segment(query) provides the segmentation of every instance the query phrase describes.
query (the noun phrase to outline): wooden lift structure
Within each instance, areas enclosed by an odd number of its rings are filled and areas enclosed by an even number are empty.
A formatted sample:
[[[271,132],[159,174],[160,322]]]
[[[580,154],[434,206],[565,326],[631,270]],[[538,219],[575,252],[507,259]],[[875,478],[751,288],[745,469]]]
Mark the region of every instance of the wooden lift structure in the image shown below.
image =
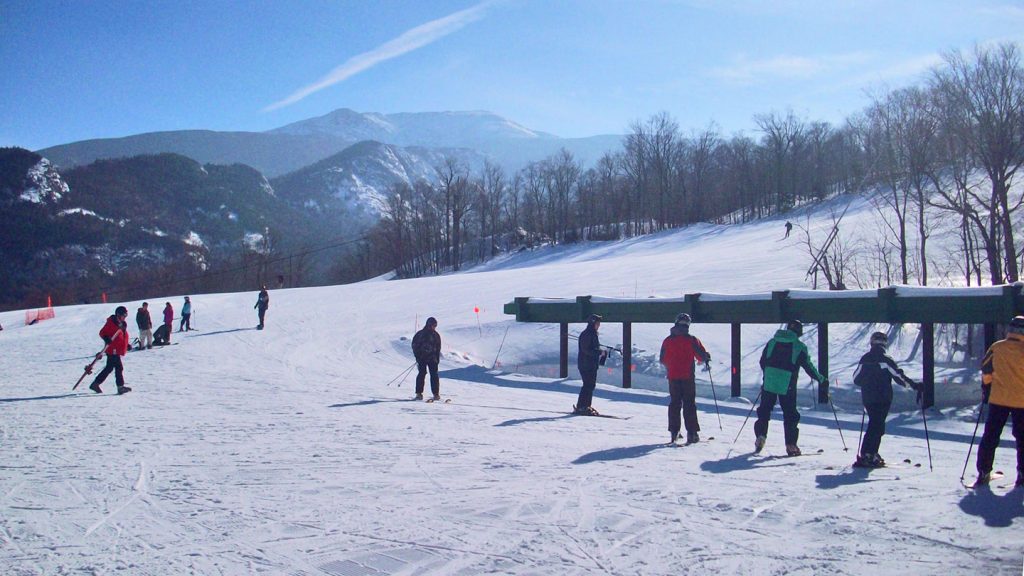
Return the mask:
[[[731,324],[731,395],[735,397],[741,394],[741,340],[743,324],[783,324],[791,320],[817,324],[818,353],[817,366],[823,375],[829,374],[829,323],[858,323],[919,324],[921,328],[923,360],[924,408],[934,404],[934,325],[943,323],[984,325],[985,348],[996,340],[996,326],[1006,324],[1014,315],[1024,314],[1024,281],[1015,284],[990,287],[942,288],[907,286],[886,287],[875,290],[821,291],[817,290],[789,290],[747,295],[687,294],[681,298],[620,299],[589,296],[570,298],[517,297],[503,307],[505,314],[514,315],[518,322],[559,323],[560,377],[568,378],[569,341],[568,326],[572,323],[584,323],[590,314],[602,315],[602,324],[622,323],[623,388],[631,388],[632,324],[637,323],[655,323],[672,324],[677,314],[687,312],[696,324]],[[827,403],[828,389],[828,384],[819,387],[818,403]]]

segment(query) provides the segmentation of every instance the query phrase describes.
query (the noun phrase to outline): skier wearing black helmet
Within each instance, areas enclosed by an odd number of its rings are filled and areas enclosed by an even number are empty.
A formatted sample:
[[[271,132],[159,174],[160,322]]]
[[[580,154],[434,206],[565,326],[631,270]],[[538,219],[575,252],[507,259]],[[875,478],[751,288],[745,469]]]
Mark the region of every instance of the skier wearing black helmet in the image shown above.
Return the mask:
[[[99,334],[105,343],[104,349],[95,356],[98,361],[105,353],[107,357],[106,365],[103,370],[99,373],[89,387],[96,394],[102,393],[100,386],[110,374],[114,372],[118,395],[131,391],[131,387],[126,387],[123,375],[123,366],[121,358],[127,354],[130,340],[126,319],[129,311],[123,306],[117,306],[114,314],[108,317]]]
[[[986,353],[982,363],[982,384],[983,402],[990,405],[983,436],[979,445],[976,467],[978,472],[977,484],[987,484],[992,478],[991,471],[1002,431],[1008,419],[1012,421],[1012,433],[1016,441],[1017,470],[1016,486],[1024,486],[1024,316],[1016,316],[1009,323],[1005,339],[993,343]]]
[[[599,367],[607,357],[607,352],[602,349],[598,336],[598,332],[601,322],[601,316],[592,313],[587,319],[587,327],[580,334],[578,340],[578,349],[577,364],[583,384],[579,393],[577,402],[574,406],[574,413],[581,415],[598,415],[597,411],[591,406]]]
[[[755,437],[755,452],[759,453],[765,445],[770,418],[776,402],[782,407],[784,422],[784,432],[787,455],[796,457],[802,453],[797,445],[799,434],[798,424],[800,420],[800,415],[797,409],[797,399],[796,384],[800,368],[816,381],[823,384],[827,378],[820,374],[809,358],[807,347],[799,339],[803,332],[803,324],[798,320],[790,320],[785,329],[777,330],[774,336],[765,346],[760,359],[760,366],[763,372],[763,384],[760,404],[757,410],[758,418],[754,425]]]
[[[670,397],[668,413],[668,428],[671,437],[670,444],[676,444],[681,427],[680,411],[687,432],[686,443],[691,444],[698,442],[700,428],[697,416],[696,401],[695,362],[699,360],[701,364],[710,365],[710,356],[699,339],[689,333],[691,318],[687,313],[679,313],[668,337],[663,340],[658,361],[666,367]]]
[[[922,386],[905,375],[892,358],[887,355],[888,337],[884,332],[874,332],[870,339],[870,350],[862,356],[853,376],[854,384],[861,388],[862,400],[868,421],[860,451],[853,467],[876,468],[885,466],[885,462],[878,452],[882,437],[885,433],[885,424],[893,398],[892,380],[903,386],[919,392],[918,400]]]

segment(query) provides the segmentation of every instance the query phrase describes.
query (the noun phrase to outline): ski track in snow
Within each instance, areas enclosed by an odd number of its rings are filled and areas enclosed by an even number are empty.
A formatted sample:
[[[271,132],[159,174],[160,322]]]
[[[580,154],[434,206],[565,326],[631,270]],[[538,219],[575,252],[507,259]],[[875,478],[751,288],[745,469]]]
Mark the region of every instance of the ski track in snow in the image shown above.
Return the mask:
[[[255,331],[254,294],[193,295],[201,331],[173,334],[174,348],[130,353],[124,361],[131,393],[117,398],[109,380],[104,394],[68,392],[97,343],[96,332],[114,304],[57,308],[57,318],[30,327],[18,326],[19,312],[0,313],[0,438],[0,574],[266,574],[351,576],[504,573],[554,575],[611,574],[1020,574],[1023,554],[1024,490],[966,491],[958,482],[975,419],[928,415],[935,472],[929,471],[918,414],[909,414],[883,439],[882,452],[894,463],[906,458],[922,464],[865,472],[851,469],[861,412],[856,404],[839,406],[850,451],[844,453],[829,410],[802,408],[801,447],[822,455],[783,458],[781,414],[775,409],[764,456],[752,456],[752,421],[733,445],[750,402],[726,397],[729,367],[716,368],[723,431],[703,387],[699,407],[705,435],[717,440],[666,450],[665,393],[609,386],[618,376],[603,373],[594,404],[601,410],[630,420],[568,417],[579,382],[489,371],[507,331],[500,358],[506,367],[557,355],[557,332],[547,326],[511,324],[501,307],[515,296],[635,295],[679,296],[682,290],[727,293],[739,269],[751,292],[803,285],[803,270],[781,271],[764,263],[787,251],[798,262],[800,246],[765,241],[781,222],[710,233],[708,227],[575,251],[540,265],[427,279],[273,291],[266,331]],[[412,363],[408,340],[430,314],[439,317],[443,346],[442,393],[452,404],[412,402],[415,371],[386,385]],[[760,346],[775,327],[744,328],[744,374],[753,376]],[[716,359],[728,356],[729,326],[694,326]],[[636,324],[633,342],[655,351],[668,326]],[[997,467],[1012,473],[1013,451],[1005,442],[997,453]],[[832,365],[852,366],[861,350],[838,350]],[[831,335],[838,348],[853,328],[837,324]],[[618,344],[617,325],[602,328],[602,343]],[[727,258],[734,266],[728,273],[710,265]],[[691,275],[707,283],[679,288]],[[754,398],[757,384],[744,384],[744,396]]]

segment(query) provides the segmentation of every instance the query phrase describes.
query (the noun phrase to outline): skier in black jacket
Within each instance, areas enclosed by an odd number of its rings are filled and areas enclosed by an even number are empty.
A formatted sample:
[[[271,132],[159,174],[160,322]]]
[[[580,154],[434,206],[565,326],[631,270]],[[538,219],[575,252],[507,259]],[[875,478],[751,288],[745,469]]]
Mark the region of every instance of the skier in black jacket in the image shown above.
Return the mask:
[[[257,329],[261,330],[264,329],[264,325],[266,312],[269,307],[269,295],[267,291],[266,285],[262,285],[256,303],[253,308],[258,310],[259,323]]]
[[[863,405],[868,417],[868,422],[859,454],[854,467],[876,468],[885,466],[885,461],[878,453],[881,439],[885,432],[886,419],[890,409],[893,397],[892,383],[894,379],[899,384],[919,392],[918,400],[922,386],[905,375],[892,358],[887,355],[888,336],[881,332],[874,332],[870,340],[871,350],[863,355],[854,374],[854,383],[861,388]]]
[[[592,313],[587,320],[587,328],[578,336],[578,352],[577,363],[583,384],[579,393],[577,402],[574,407],[574,413],[582,415],[598,415],[597,411],[591,406],[599,365],[603,364],[607,356],[607,352],[602,349],[598,336],[598,332],[601,322],[601,316]]]
[[[433,317],[428,317],[424,327],[414,335],[411,344],[418,368],[416,380],[416,400],[422,400],[426,375],[429,369],[432,400],[436,401],[440,399],[439,390],[440,386],[438,370],[441,348],[441,337],[436,330],[437,320]]]

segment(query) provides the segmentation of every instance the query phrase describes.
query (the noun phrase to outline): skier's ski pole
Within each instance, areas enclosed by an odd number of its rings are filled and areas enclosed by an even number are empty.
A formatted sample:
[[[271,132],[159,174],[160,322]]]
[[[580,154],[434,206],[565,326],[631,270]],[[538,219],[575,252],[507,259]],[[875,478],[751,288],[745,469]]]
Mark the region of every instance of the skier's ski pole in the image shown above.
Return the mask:
[[[846,444],[842,433],[841,428],[834,405],[831,399],[831,395],[829,395],[829,403],[834,415],[834,418],[844,447],[844,451],[848,451],[848,448]]]
[[[709,381],[711,386],[712,391],[718,420],[720,427],[720,431],[724,430],[722,425],[716,393],[712,375],[710,363],[706,364],[709,377]]]
[[[763,388],[757,396],[755,400],[752,404],[751,408],[746,417],[732,444],[735,444],[739,437],[747,421],[750,417],[754,410],[757,405],[763,391]]]
[[[404,382],[404,379],[412,370],[417,364],[415,361],[414,363],[400,373],[388,382],[385,386],[389,386],[393,383],[398,381],[400,377]]]
[[[932,456],[930,446],[930,441],[928,429],[927,425],[927,421],[925,409],[922,401],[922,415],[924,427],[929,460],[929,467],[930,471],[933,471]]]
[[[979,413],[969,449],[962,473],[960,479],[962,483],[964,479],[971,454],[979,425],[982,418],[983,409],[985,404],[984,400],[979,406]]]
[[[511,324],[509,324],[503,337],[498,350],[494,361],[492,364],[492,371],[496,366],[501,350],[510,328],[511,328]]]
[[[857,455],[859,456],[861,453],[862,440],[866,413],[866,408],[862,408],[862,419],[860,427],[860,431],[858,441],[858,446]]]
[[[105,344],[103,348],[94,357],[93,361],[86,365],[82,375],[75,384],[72,389],[73,392],[77,388],[87,375],[91,374],[94,366],[102,356],[102,354],[107,348],[108,344]],[[120,335],[122,331],[119,328],[111,339],[111,341]]]

